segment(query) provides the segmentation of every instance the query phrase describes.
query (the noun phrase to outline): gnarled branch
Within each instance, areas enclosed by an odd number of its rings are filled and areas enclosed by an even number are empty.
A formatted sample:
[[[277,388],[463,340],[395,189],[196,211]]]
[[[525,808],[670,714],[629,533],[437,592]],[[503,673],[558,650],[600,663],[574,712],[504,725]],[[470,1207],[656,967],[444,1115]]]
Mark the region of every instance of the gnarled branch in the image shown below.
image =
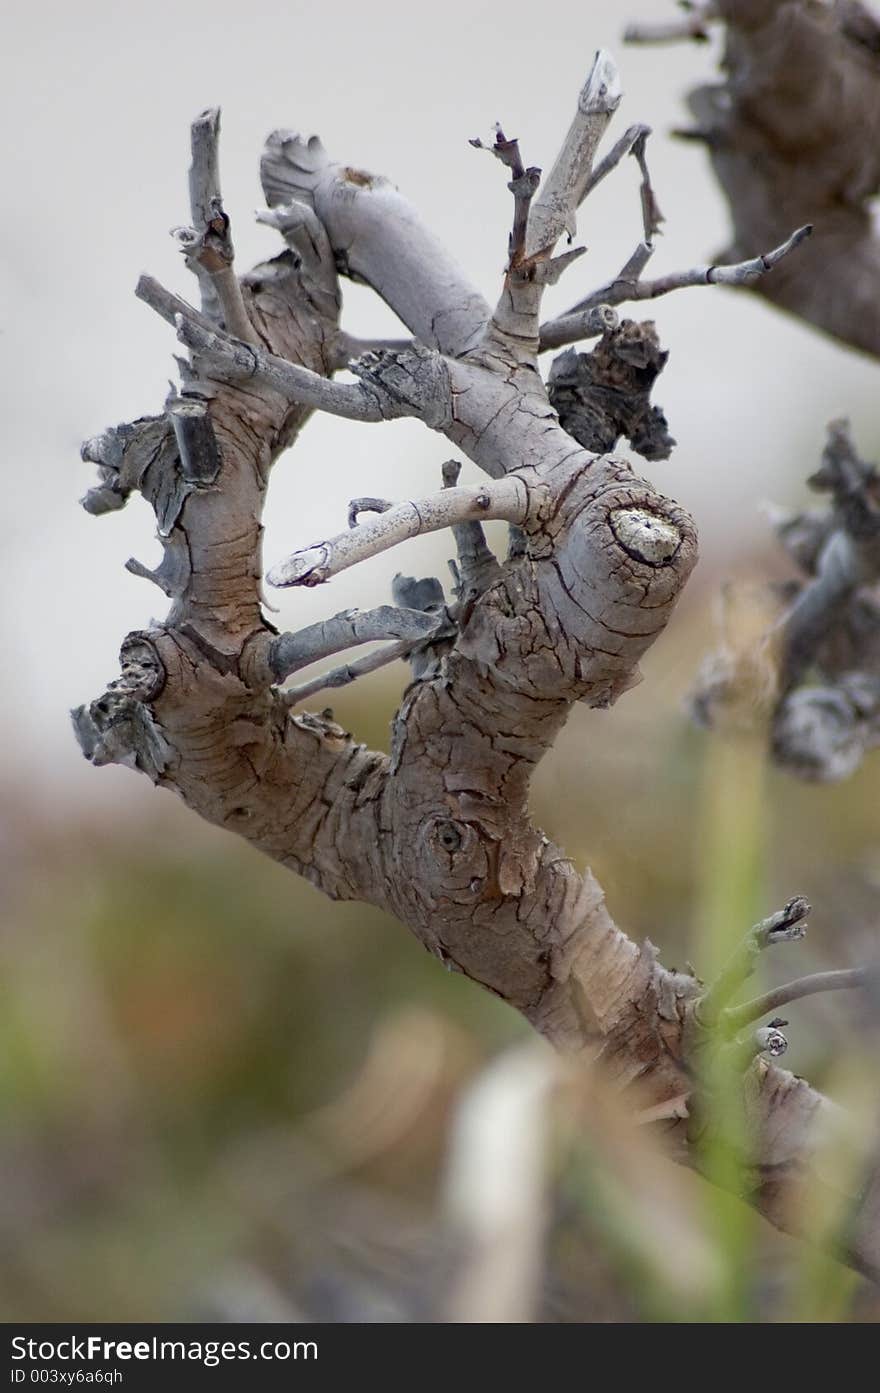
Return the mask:
[[[607,1075],[642,1114],[665,1118],[682,1154],[689,1149],[683,1102],[692,1091],[693,1012],[717,1016],[759,945],[755,939],[707,1000],[696,978],[662,968],[651,945],[634,943],[614,923],[590,870],[582,872],[529,820],[529,781],[577,702],[607,708],[639,679],[639,660],[664,630],[696,560],[696,532],[688,514],[618,457],[586,448],[559,421],[537,367],[541,288],[570,260],[550,256],[588,188],[598,144],[620,97],[613,63],[598,55],[553,169],[529,207],[521,258],[522,219],[496,316],[389,182],[330,161],[319,141],[275,134],[263,159],[264,189],[288,251],[238,283],[247,317],[265,350],[211,326],[213,310],[194,311],[148,281],[142,296],[175,325],[192,358],[165,413],[107,432],[86,446],[100,473],[86,506],[111,511],[138,488],[155,510],[165,557],[153,577],[173,599],[166,620],[123,644],[121,676],[74,718],[83,750],[94,763],[131,763],[213,823],[235,832],[330,895],[375,904],[395,914],[435,956],[494,991],[561,1051],[600,1055]],[[447,470],[445,489],[427,500],[392,507],[283,563],[270,577],[284,584],[313,584],[406,538],[437,527],[452,527],[461,555],[457,604],[445,607],[439,582],[398,579],[395,608],[344,616],[280,637],[264,617],[261,600],[261,519],[269,471],[315,408],[367,423],[408,414],[442,434],[495,482],[460,488]],[[824,1103],[806,1084],[760,1061],[746,1074],[751,1164],[761,1179],[754,1201],[781,1226],[792,1221],[784,1200],[809,1165],[814,1122]],[[404,653],[419,657],[394,722],[390,755],[365,750],[326,713],[291,710],[303,697]],[[414,343],[360,354],[355,384],[328,380],[340,361],[338,269],[371,284],[400,315]],[[390,636],[392,646],[283,694],[276,683],[303,663],[356,641]],[[475,528],[482,517],[504,517],[517,528],[507,560],[490,565]],[[853,1228],[852,1261],[880,1273],[880,1230],[867,1213]],[[198,185],[209,213],[219,190],[211,155]],[[503,318],[509,308],[529,321],[521,343]],[[640,276],[651,247],[629,258],[627,275]]]

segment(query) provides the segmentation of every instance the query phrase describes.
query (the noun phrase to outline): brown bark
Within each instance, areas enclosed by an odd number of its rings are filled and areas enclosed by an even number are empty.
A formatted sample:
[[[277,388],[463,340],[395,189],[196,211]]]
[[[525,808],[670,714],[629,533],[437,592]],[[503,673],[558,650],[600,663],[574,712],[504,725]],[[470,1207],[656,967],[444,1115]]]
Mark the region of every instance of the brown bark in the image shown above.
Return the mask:
[[[166,554],[156,578],[173,599],[166,622],[125,640],[121,679],[74,717],[81,743],[92,761],[133,763],[209,821],[239,834],[334,897],[367,901],[395,913],[438,958],[501,996],[561,1050],[599,1055],[612,1078],[662,1115],[668,1103],[671,1144],[685,1157],[689,1147],[680,1099],[693,1090],[694,1062],[706,1038],[694,1015],[703,984],[661,967],[651,944],[637,945],[618,929],[590,872],[581,873],[528,819],[529,779],[577,701],[606,708],[637,680],[639,658],[662,632],[696,559],[696,535],[688,514],[612,455],[594,453],[562,429],[538,371],[541,290],[562,269],[551,253],[588,187],[593,151],[618,100],[612,67],[598,59],[547,187],[531,207],[539,214],[511,265],[494,315],[387,182],[330,161],[318,143],[273,135],[263,164],[267,195],[289,250],[243,279],[234,313],[245,315],[259,345],[223,335],[209,292],[200,315],[148,282],[140,293],[176,325],[191,354],[181,394],[167,415],[108,433],[85,448],[101,469],[101,486],[88,497],[93,512],[119,506],[136,486],[155,507]],[[313,404],[367,421],[411,414],[445,437],[496,480],[515,480],[517,529],[507,560],[474,568],[480,523],[465,511],[454,528],[462,547],[462,585],[441,620],[437,583],[407,588],[406,605],[438,612],[438,632],[413,645],[413,678],[395,719],[390,757],[368,751],[325,714],[293,713],[277,683],[279,640],[261,610],[261,516],[270,465],[295,437]],[[761,1063],[748,1074],[751,1198],[780,1226],[797,1222],[792,1197],[810,1163],[813,1119],[824,1103],[804,1082]],[[337,266],[368,280],[399,312],[416,341],[362,356],[357,386],[328,382],[339,351]],[[880,1235],[871,1226],[852,1242],[853,1261],[876,1273]],[[300,554],[277,569],[282,584],[313,584],[319,573]],[[334,538],[309,550],[332,573]],[[204,237],[194,199],[194,237]]]

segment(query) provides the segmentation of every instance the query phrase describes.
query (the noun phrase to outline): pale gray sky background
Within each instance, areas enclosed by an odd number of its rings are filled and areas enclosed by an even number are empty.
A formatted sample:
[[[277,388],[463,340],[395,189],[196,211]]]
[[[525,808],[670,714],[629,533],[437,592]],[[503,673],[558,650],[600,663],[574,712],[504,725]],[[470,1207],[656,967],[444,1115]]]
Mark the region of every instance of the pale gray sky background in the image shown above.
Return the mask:
[[[703,47],[625,49],[618,38],[626,20],[659,15],[661,0],[495,4],[446,0],[439,10],[397,0],[324,4],[215,1],[208,7],[85,2],[36,4],[7,13],[0,93],[5,139],[0,336],[5,403],[2,642],[6,715],[0,781],[36,786],[55,798],[100,799],[137,784],[126,771],[89,771],[70,734],[68,708],[98,695],[115,672],[119,640],[164,610],[161,592],[122,570],[127,557],[156,558],[151,512],[137,499],[124,512],[93,520],[76,503],[94,479],[94,467],[79,462],[79,441],[107,426],[160,408],[172,371],[173,335],[131,292],[144,269],[188,296],[196,294],[167,230],[187,219],[188,122],[206,104],[222,104],[222,180],[241,268],[280,249],[278,236],[254,223],[261,141],[277,125],[319,133],[332,154],[390,176],[409,194],[491,300],[503,269],[510,207],[500,168],[466,144],[498,120],[520,139],[526,161],[549,168],[596,46],[610,47],[622,68],[625,97],[611,136],[638,119],[655,128],[648,155],[667,224],[654,273],[700,262],[725,244],[726,213],[701,152],[669,138],[670,128],[683,122],[685,89],[712,75],[714,53]],[[697,514],[707,564],[729,565],[754,519],[759,497],[794,498],[793,458],[812,468],[827,418],[849,412],[868,446],[877,367],[739,293],[692,289],[660,301],[653,310],[671,357],[657,393],[680,444],[671,462],[642,469]],[[266,563],[343,525],[347,499],[363,492],[399,498],[435,489],[448,446],[413,422],[371,427],[317,417],[274,475],[267,521]],[[579,235],[590,251],[554,290],[550,309],[564,306],[617,269],[640,235],[637,168],[630,161],[583,209]],[[281,593],[279,623],[291,628],[348,605],[380,602],[395,569],[440,568],[449,546],[427,539],[347,573],[319,591]],[[345,287],[345,326],[357,333],[395,332],[392,316],[367,290]]]

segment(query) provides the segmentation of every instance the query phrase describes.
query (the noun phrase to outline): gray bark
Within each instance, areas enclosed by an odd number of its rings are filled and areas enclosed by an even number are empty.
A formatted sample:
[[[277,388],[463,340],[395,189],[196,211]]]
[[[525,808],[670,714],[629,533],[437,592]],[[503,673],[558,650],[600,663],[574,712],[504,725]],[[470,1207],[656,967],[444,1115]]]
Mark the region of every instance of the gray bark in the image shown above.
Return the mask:
[[[871,204],[880,190],[880,18],[857,0],[718,0],[678,23],[627,31],[629,40],[654,41],[705,37],[714,19],[724,22],[723,81],[695,89],[688,98],[695,125],[683,134],[704,144],[730,208],[734,240],[723,256],[729,260],[753,254],[753,248],[777,244],[801,223],[814,224],[814,235],[800,257],[787,260],[776,275],[755,282],[752,288],[767,299],[839,339],[874,356],[880,356],[880,243]]]
[[[722,727],[733,720],[766,729],[769,753],[776,764],[805,780],[831,782],[848,778],[880,741],[880,479],[875,466],[859,458],[844,420],[831,423],[821,467],[808,481],[814,490],[831,496],[827,512],[777,513],[775,528],[799,575],[783,587],[767,587],[762,608],[773,618],[756,645],[741,650],[726,638],[704,664],[691,699],[693,713],[700,725]]]
[[[613,64],[599,54],[551,175],[533,200],[494,314],[389,182],[331,161],[318,141],[275,134],[263,159],[263,186],[289,250],[240,281],[241,305],[260,347],[224,334],[214,303],[197,313],[150,282],[140,293],[175,325],[191,356],[168,412],[107,433],[86,448],[100,466],[100,483],[86,501],[92,512],[117,507],[138,487],[155,509],[166,556],[155,577],[173,600],[167,620],[125,640],[120,678],[74,718],[84,753],[96,763],[122,761],[140,769],[210,822],[238,834],[333,897],[367,901],[394,913],[437,958],[498,994],[562,1051],[600,1056],[607,1075],[668,1127],[671,1149],[686,1160],[690,1138],[682,1098],[693,1095],[692,1042],[706,1036],[694,1015],[704,989],[694,977],[663,969],[651,944],[635,944],[615,925],[591,871],[581,872],[528,818],[529,780],[577,702],[606,708],[638,680],[638,660],[663,631],[697,558],[691,517],[614,455],[588,449],[563,428],[538,370],[542,289],[569,261],[552,255],[589,185],[596,146],[620,97]],[[261,517],[269,470],[315,408],[376,422],[404,414],[421,420],[492,477],[481,489],[458,488],[452,470],[427,508],[415,501],[383,512],[285,563],[280,582],[306,585],[427,526],[452,526],[461,551],[457,604],[443,612],[439,584],[399,580],[397,609],[350,615],[279,638],[261,607]],[[304,692],[280,692],[278,680],[312,658],[377,635],[394,638],[394,655],[415,651],[414,674],[394,722],[390,757],[367,750],[325,714],[292,711]],[[778,1225],[795,1222],[790,1196],[810,1164],[814,1121],[824,1102],[805,1083],[760,1060],[747,1071],[745,1093],[752,1131],[750,1198]],[[355,386],[328,380],[339,359],[337,268],[368,282],[399,313],[414,342],[361,354]],[[518,528],[508,559],[494,562],[477,529],[480,516],[505,517]],[[880,1230],[873,1221],[855,1229],[851,1257],[863,1270],[880,1271]],[[192,225],[203,236],[205,208],[193,197]],[[522,190],[514,187],[515,227],[522,227]]]

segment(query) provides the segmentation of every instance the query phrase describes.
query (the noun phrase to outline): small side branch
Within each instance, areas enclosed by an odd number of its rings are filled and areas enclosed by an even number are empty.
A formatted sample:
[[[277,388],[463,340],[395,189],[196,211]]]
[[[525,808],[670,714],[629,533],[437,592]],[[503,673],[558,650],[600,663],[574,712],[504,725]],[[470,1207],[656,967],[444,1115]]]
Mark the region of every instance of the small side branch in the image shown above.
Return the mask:
[[[483,527],[479,521],[469,521],[453,525],[452,529],[458,555],[458,566],[453,570],[457,597],[463,605],[470,603],[501,576],[501,568],[495,555],[487,544]],[[457,460],[449,460],[442,465],[444,489],[456,488],[461,467]]]
[[[393,639],[409,646],[430,636],[438,626],[438,615],[386,605],[364,612],[355,609],[341,612],[328,620],[316,623],[295,633],[284,633],[271,643],[269,661],[274,677],[279,682],[311,663],[354,646],[373,641]]]
[[[540,329],[539,351],[544,352],[566,347],[588,339],[597,337],[618,327],[619,318],[616,312],[611,306],[602,304],[583,311],[568,314],[544,323]]]
[[[408,641],[401,641],[387,646],[352,662],[324,672],[301,684],[285,689],[282,694],[285,705],[295,706],[324,690],[341,688],[366,675],[407,657],[413,650],[414,645]]]
[[[699,1025],[707,1029],[716,1025],[729,1001],[753,972],[758,958],[765,949],[779,943],[787,943],[802,940],[806,933],[806,919],[810,912],[810,905],[802,896],[790,899],[781,910],[752,927],[715,981],[702,996],[694,1010],[694,1018]]]
[[[234,249],[231,237],[230,222],[218,195],[212,200],[209,219],[202,228],[178,227],[173,232],[188,263],[197,265],[212,281],[227,332],[247,343],[258,346],[260,341],[252,325],[243,300],[240,284],[234,270]]]
[[[191,163],[189,173],[189,190],[190,214],[194,229],[204,229],[210,220],[213,201],[221,197],[218,150],[220,126],[220,109],[216,107],[204,110],[191,124]],[[195,260],[187,262],[199,280],[203,312],[214,322],[220,319],[221,309],[216,287],[208,270]]]
[[[514,197],[514,220],[509,242],[509,270],[518,267],[525,257],[529,209],[540,182],[541,170],[536,167],[526,168],[523,164],[517,139],[506,139],[501,126],[497,124],[494,144],[488,148],[478,139],[472,139],[469,144],[479,149],[489,149],[501,163],[511,171],[511,179],[507,186]]]
[[[752,1000],[735,1007],[729,1007],[722,1013],[721,1020],[725,1032],[733,1033],[794,1001],[820,993],[838,990],[862,988],[868,984],[870,974],[866,968],[827,971],[809,975],[775,988]]]
[[[642,124],[637,124],[630,127],[615,143],[610,150],[594,167],[587,182],[584,197],[586,198],[621,162],[626,156],[633,152],[634,147],[639,138],[650,134],[650,128]]]
[[[613,280],[600,287],[569,310],[568,315],[603,304],[612,305],[653,299],[682,288],[716,284],[733,286],[752,285],[771,270],[786,256],[800,245],[812,233],[812,225],[805,225],[797,230],[782,244],[768,253],[746,261],[727,266],[705,265],[646,281],[624,271]]]
[[[384,513],[390,510],[394,505],[390,500],[370,496],[352,499],[349,504],[347,519],[349,529],[353,528],[358,525],[359,516],[365,513]]]
[[[406,502],[389,509],[368,522],[293,554],[270,570],[266,578],[273,586],[317,585],[357,563],[391,548],[410,538],[472,520],[500,519],[520,524],[526,519],[529,503],[527,487],[522,480],[513,475],[486,485],[450,488],[417,502]]]
[[[175,316],[178,338],[188,348],[206,359],[210,374],[233,384],[255,379],[294,402],[349,419],[365,422],[377,422],[385,419],[377,398],[360,384],[349,384],[332,381],[301,366],[282,359],[218,332],[206,329],[194,317],[181,313]]]
[[[213,321],[221,317],[228,332],[244,341],[255,345],[259,343],[245,307],[239,282],[234,270],[234,253],[229,219],[223,208],[220,185],[218,152],[220,125],[220,108],[208,108],[191,124],[191,144],[192,160],[189,177],[191,227],[173,229],[188,264],[198,277],[202,294],[202,308]]]
[[[651,129],[645,126],[638,135],[633,144],[631,153],[638,163],[641,175],[640,194],[644,236],[646,242],[651,245],[665,219],[658,205],[648,170],[646,152],[646,142]]]
[[[166,322],[174,328],[178,314],[209,332],[216,332],[216,325],[204,314],[199,312],[186,301],[163,286],[151,276],[143,275],[139,278],[134,294],[157,313]]]
[[[530,257],[540,252],[550,253],[564,232],[572,239],[576,231],[576,211],[586,195],[592,171],[596,149],[621,99],[622,92],[618,71],[610,55],[601,49],[596,55],[592,68],[578,99],[578,107],[556,160],[538,196],[531,206],[526,252]]]

